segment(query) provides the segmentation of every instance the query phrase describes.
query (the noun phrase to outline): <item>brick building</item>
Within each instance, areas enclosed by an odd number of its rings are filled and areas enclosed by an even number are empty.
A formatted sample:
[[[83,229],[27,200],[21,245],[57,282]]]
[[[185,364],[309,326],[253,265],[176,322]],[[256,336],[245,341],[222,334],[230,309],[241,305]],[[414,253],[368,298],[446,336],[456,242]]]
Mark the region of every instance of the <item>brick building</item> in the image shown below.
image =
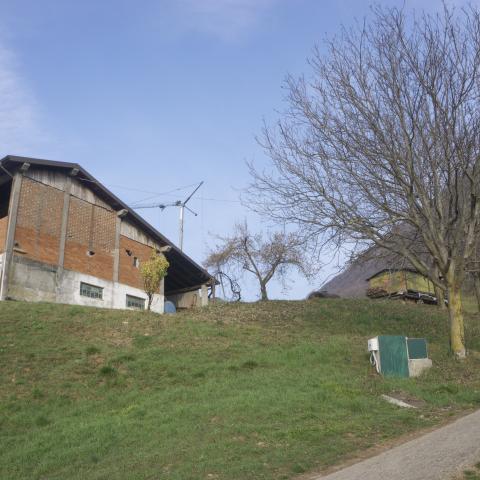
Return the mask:
[[[153,249],[164,252],[170,263],[168,274],[152,304],[152,311],[163,312],[165,298],[172,300],[180,309],[208,303],[208,287],[214,289],[214,280],[211,276],[77,164],[50,161],[23,157],[7,156],[0,161],[0,300],[11,299],[54,302],[112,308],[144,308],[146,304],[139,267],[141,262],[149,258]]]

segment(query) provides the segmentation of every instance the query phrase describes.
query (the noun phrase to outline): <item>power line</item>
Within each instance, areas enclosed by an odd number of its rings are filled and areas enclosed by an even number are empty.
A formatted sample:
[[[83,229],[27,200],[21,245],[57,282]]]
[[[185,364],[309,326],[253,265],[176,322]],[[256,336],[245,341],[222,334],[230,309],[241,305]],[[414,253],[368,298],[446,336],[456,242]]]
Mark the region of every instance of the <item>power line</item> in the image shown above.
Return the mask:
[[[199,197],[193,200],[199,200],[211,202],[224,203],[230,203],[239,204],[243,203],[239,200],[223,199],[209,198],[203,197]],[[138,205],[141,201],[137,201],[131,204],[132,208],[136,208],[140,207],[140,208],[144,205]],[[164,195],[172,198],[177,197],[177,195]],[[148,200],[151,198],[143,200],[141,200],[144,201]],[[169,206],[171,205],[166,205]]]
[[[101,186],[105,185],[111,188],[118,188],[126,190],[149,194],[153,194],[155,196],[168,195],[178,191],[184,190],[193,186],[197,185],[197,183],[187,185],[178,187],[165,192],[158,192],[129,187],[120,185],[108,184],[103,184],[98,181],[84,178],[79,178],[81,181],[93,183],[97,184]],[[150,198],[155,198],[154,196]]]
[[[240,200],[222,199],[211,198],[201,197],[197,197],[202,200],[215,202],[232,203],[241,203],[241,201]]]
[[[157,192],[135,188],[120,185],[106,184],[109,188],[118,188],[126,190],[149,194],[152,194],[152,196],[142,199],[133,202],[131,205],[134,209],[136,206],[140,207],[139,203],[150,200],[153,200],[154,198],[162,196],[177,197],[174,193],[197,185],[197,183],[189,184],[188,185],[182,186],[163,192]],[[234,203],[241,204],[241,200],[224,199],[201,197],[197,197],[200,199],[205,201],[225,203]],[[104,185],[99,182],[94,180],[86,179],[81,178],[81,182],[82,181],[93,183],[100,185]]]
[[[146,193],[154,193],[154,195],[142,199],[134,202],[133,206],[146,201],[155,199],[155,198],[163,196],[167,196],[174,197],[178,195],[173,195],[173,192],[176,192],[181,191],[194,186],[198,184],[195,183],[173,189],[165,192],[143,192]]]
[[[196,216],[198,216],[198,214],[187,206],[187,203],[191,200],[193,196],[200,188],[204,183],[202,180],[184,201],[177,200],[176,202],[167,204],[161,203],[154,204],[148,205],[138,205],[135,209],[141,209],[158,208],[163,211],[167,207],[175,206],[180,207],[179,232],[179,245],[181,252],[183,249],[184,223],[184,213],[185,209],[186,209]]]
[[[226,203],[236,203],[240,204],[243,203],[239,200],[227,199],[211,198],[198,196],[197,199],[200,200],[213,202]],[[162,193],[164,194],[159,194],[153,197],[148,198],[134,202],[132,206],[134,206],[141,202],[153,199],[157,196],[177,197],[177,195],[174,195],[170,193]]]

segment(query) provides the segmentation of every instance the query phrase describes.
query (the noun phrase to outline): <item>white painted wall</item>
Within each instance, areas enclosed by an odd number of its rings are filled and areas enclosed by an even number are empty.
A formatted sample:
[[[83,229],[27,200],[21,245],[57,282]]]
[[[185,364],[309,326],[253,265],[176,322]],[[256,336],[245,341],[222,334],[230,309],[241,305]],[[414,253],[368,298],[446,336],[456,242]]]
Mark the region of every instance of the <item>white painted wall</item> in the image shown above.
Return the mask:
[[[63,273],[63,277],[57,288],[57,301],[60,303],[72,303],[80,305],[101,307],[117,309],[126,309],[126,294],[145,299],[145,306],[147,306],[147,296],[144,291],[124,284],[111,282],[92,276],[72,271],[66,270]],[[90,298],[80,295],[80,282],[88,283],[103,288],[103,300]],[[163,313],[164,309],[164,299],[163,295],[155,294],[151,308],[153,312]]]
[[[54,267],[50,267],[34,262],[23,263],[18,261],[14,261],[13,271],[10,281],[8,296],[14,299],[30,301],[46,301],[69,304],[73,304],[103,308],[126,309],[126,294],[145,299],[145,306],[147,306],[147,297],[144,291],[124,284],[111,282],[100,278],[68,270],[64,270],[59,276]],[[80,282],[86,283],[103,288],[103,299],[94,299],[80,295]],[[155,294],[151,308],[153,312],[164,313],[164,295]]]
[[[1,290],[3,285],[2,279],[4,271],[4,261],[5,253],[1,253],[0,256],[0,298],[3,298]]]
[[[197,307],[206,306],[209,304],[208,291],[207,285],[203,288],[191,291],[182,293],[167,295],[167,299],[173,302],[177,308],[188,309]]]
[[[167,299],[173,302],[177,308],[181,308],[188,309],[198,307],[201,305],[200,292],[199,290],[193,290],[195,291],[181,293],[177,294],[167,295]]]

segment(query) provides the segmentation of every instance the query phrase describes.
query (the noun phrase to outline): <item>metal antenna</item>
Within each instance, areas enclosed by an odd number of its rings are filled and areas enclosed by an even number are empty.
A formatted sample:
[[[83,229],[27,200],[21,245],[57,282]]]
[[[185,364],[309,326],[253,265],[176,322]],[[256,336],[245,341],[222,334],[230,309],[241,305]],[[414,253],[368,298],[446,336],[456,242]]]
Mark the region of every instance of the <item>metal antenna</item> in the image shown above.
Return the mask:
[[[183,201],[179,200],[173,203],[144,205],[133,207],[136,209],[155,208],[159,208],[163,211],[166,207],[180,207],[179,230],[179,247],[182,252],[183,250],[184,224],[184,213],[185,209],[191,212],[194,216],[198,216],[198,214],[186,205],[202,185],[205,182],[201,181],[187,198]]]

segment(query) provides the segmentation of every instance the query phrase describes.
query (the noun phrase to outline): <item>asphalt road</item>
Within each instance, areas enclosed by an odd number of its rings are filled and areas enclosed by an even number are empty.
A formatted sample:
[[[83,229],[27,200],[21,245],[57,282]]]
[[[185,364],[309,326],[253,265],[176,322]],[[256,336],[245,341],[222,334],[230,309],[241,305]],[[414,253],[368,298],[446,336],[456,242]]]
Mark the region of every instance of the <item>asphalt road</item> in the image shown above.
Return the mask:
[[[339,471],[324,476],[320,475],[313,475],[310,480],[435,480],[450,479],[460,471],[480,462],[480,410],[454,422],[422,436],[395,447],[376,456],[360,462]]]

